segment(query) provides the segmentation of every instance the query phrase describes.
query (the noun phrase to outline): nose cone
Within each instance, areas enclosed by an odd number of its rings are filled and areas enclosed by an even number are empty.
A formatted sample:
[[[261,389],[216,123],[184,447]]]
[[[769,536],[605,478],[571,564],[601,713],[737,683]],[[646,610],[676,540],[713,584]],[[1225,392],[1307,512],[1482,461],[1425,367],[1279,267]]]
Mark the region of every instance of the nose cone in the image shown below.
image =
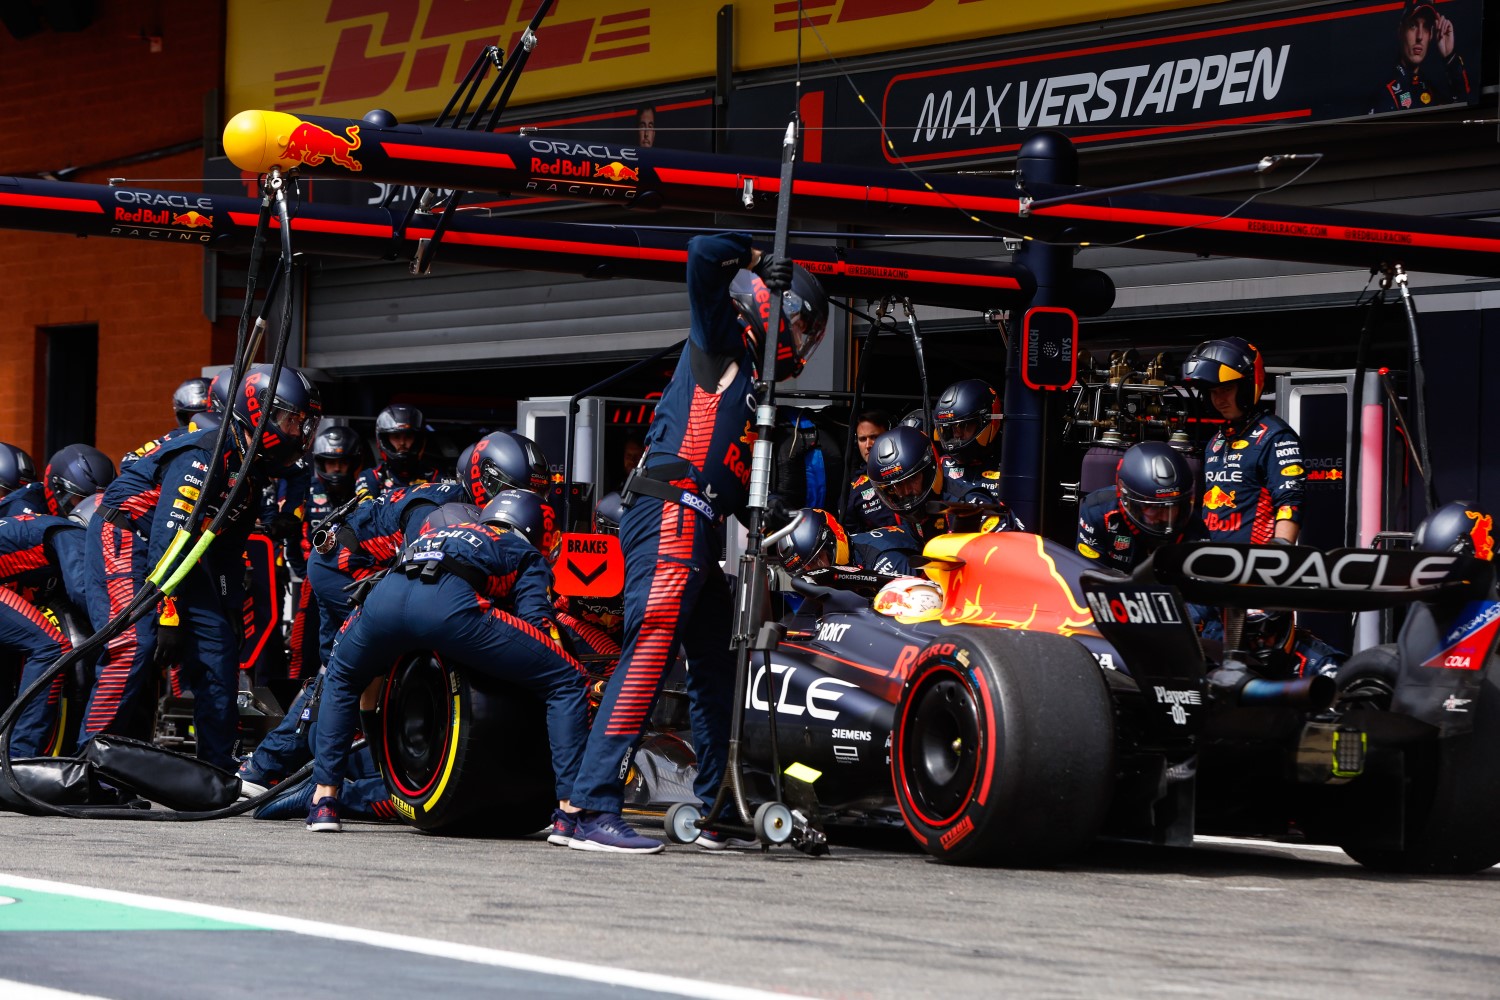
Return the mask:
[[[297,165],[298,160],[284,155],[294,129],[301,123],[295,116],[281,112],[256,110],[247,110],[236,114],[226,125],[221,141],[226,155],[239,169],[259,173],[265,172],[273,166],[289,167]]]

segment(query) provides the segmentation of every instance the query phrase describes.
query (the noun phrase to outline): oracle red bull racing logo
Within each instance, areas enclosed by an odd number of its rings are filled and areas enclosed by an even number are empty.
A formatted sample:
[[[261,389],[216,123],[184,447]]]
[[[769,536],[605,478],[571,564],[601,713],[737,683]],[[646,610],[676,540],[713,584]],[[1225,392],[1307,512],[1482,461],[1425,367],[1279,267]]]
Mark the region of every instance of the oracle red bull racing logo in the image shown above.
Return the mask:
[[[345,136],[308,122],[299,122],[288,136],[280,154],[281,160],[316,167],[329,160],[351,171],[362,171],[362,164],[351,155],[361,148],[360,125],[349,125],[344,130]]]
[[[120,189],[113,192],[113,226],[110,231],[111,236],[178,242],[210,242],[213,224],[212,201],[210,196]]]
[[[526,190],[551,196],[608,197],[635,198],[635,185],[640,181],[640,167],[632,164],[637,158],[635,149],[630,147],[615,147],[608,144],[588,144],[537,137],[528,143],[534,155],[530,159],[531,180]]]
[[[1235,500],[1235,491],[1226,491],[1216,485],[1206,492],[1202,501],[1202,506],[1207,510],[1214,510],[1233,507]]]

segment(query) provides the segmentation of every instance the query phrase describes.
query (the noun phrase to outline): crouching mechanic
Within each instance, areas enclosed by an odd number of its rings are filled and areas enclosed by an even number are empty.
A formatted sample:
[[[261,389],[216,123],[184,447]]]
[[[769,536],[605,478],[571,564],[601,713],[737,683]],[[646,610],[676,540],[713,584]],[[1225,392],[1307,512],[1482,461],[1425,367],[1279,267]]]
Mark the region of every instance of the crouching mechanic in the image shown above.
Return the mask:
[[[544,700],[559,805],[553,829],[562,826],[587,729],[584,669],[555,639],[549,591],[553,579],[543,552],[557,543],[543,534],[542,504],[534,494],[508,490],[500,492],[481,512],[478,523],[449,525],[424,534],[407,546],[389,573],[377,583],[338,639],[325,677],[315,741],[314,794],[306,826],[317,833],[341,830],[339,797],[351,740],[360,723],[360,696],[391,664],[393,654],[415,649],[431,650],[519,686]]]
[[[798,374],[822,337],[827,315],[826,297],[815,279],[801,268],[752,248],[748,234],[697,235],[689,244],[686,276],[691,318],[689,341],[655,410],[643,459],[622,490],[628,505],[619,529],[625,561],[625,647],[592,727],[571,800],[583,810],[568,846],[579,850],[656,854],[664,845],[633,830],[620,816],[627,762],[680,647],[690,665],[687,678],[692,736],[700,764],[695,790],[704,803],[712,803],[723,776],[733,702],[732,601],[720,560],[722,521],[747,510],[757,376],[786,380]],[[782,324],[776,332],[775,372],[757,373],[772,294],[782,294]],[[704,830],[697,843],[714,850],[729,844],[721,834]]]
[[[180,661],[194,693],[194,727],[199,758],[230,770],[238,717],[236,706],[245,540],[253,526],[256,502],[264,482],[283,475],[300,460],[311,440],[322,408],[315,388],[299,370],[284,367],[273,387],[270,365],[257,365],[247,374],[234,395],[224,449],[214,454],[216,431],[191,431],[139,459],[107,488],[91,524],[87,550],[90,618],[100,628],[130,605],[180,529],[184,528],[209,478],[219,485],[205,503],[218,510],[227,501],[231,479],[249,477],[233,511],[201,562],[191,568],[172,597],[161,600],[156,611],[110,641],[100,661],[79,741],[101,732],[149,736],[150,694],[158,665]],[[244,455],[260,422],[268,421],[252,467],[244,467]]]
[[[1149,441],[1133,445],[1121,459],[1116,471],[1116,486],[1097,489],[1086,496],[1080,506],[1076,548],[1083,557],[1128,574],[1162,544],[1208,540],[1201,521],[1195,518],[1195,484],[1191,469],[1180,453],[1162,442]]]

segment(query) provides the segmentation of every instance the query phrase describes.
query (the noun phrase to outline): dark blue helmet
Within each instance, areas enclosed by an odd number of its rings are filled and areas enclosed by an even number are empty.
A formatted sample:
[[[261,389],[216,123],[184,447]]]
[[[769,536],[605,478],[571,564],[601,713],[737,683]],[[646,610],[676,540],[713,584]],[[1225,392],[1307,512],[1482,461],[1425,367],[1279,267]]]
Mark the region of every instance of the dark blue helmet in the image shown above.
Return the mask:
[[[270,384],[272,365],[253,366],[242,382],[234,399],[232,412],[237,431],[234,442],[243,456],[258,425],[270,415],[257,454],[257,462],[272,470],[286,469],[298,462],[311,446],[321,413],[321,401],[318,391],[301,371],[288,365],[282,368],[277,386]]]
[[[519,531],[537,550],[550,557],[561,538],[556,528],[554,511],[536,493],[518,489],[507,489],[499,492],[487,503],[480,515],[482,523],[502,525]]]
[[[409,517],[405,530],[404,541],[408,545],[424,535],[458,524],[476,524],[480,522],[481,511],[477,505],[455,502],[437,506],[421,504],[416,512],[426,515],[421,517]]]
[[[998,393],[986,382],[979,379],[963,379],[947,387],[939,397],[933,408],[933,416],[937,438],[944,453],[955,454],[973,450],[978,451],[989,448],[998,435],[1002,413]]]
[[[937,496],[940,491],[941,470],[931,439],[919,429],[900,425],[881,435],[872,446],[865,471],[883,503],[899,513],[909,513],[917,510],[928,500]]]
[[[1205,387],[1233,384],[1237,386],[1236,401],[1240,409],[1249,410],[1259,402],[1264,391],[1265,375],[1263,358],[1256,347],[1238,336],[1203,342],[1193,349],[1184,363],[1183,378],[1189,385]]]
[[[618,535],[624,511],[621,495],[617,492],[610,492],[601,497],[595,506],[593,516],[593,528],[596,533]]]
[[[495,431],[480,439],[470,452],[467,465],[459,468],[458,479],[478,502],[486,503],[503,490],[521,490],[540,495],[546,493],[550,485],[550,476],[546,460],[538,446],[529,437],[508,431]]]
[[[1474,504],[1464,501],[1454,501],[1440,507],[1427,516],[1418,527],[1413,538],[1413,547],[1419,551],[1462,554],[1486,560],[1493,560],[1495,552],[1492,515],[1481,513]]]
[[[68,515],[68,519],[83,526],[88,527],[94,514],[97,510],[102,500],[102,492],[92,494],[79,502]]]
[[[786,570],[792,573],[798,573],[833,565],[848,565],[850,561],[850,541],[845,529],[826,511],[815,508],[805,508],[800,512],[801,517],[791,532],[777,542],[777,552]]]
[[[1117,468],[1117,491],[1119,508],[1135,530],[1159,538],[1175,538],[1186,529],[1193,515],[1195,483],[1191,469],[1180,453],[1163,442],[1149,441],[1134,445],[1123,456]]]
[[[108,486],[115,478],[116,470],[112,461],[102,452],[88,445],[76,444],[64,447],[52,456],[43,474],[46,499],[51,512],[59,516],[66,516],[81,501]]]
[[[791,287],[783,292],[781,325],[778,334],[774,377],[778,381],[796,377],[822,339],[828,315],[827,296],[820,283],[800,265],[794,265]],[[731,283],[730,294],[750,342],[755,345],[757,365],[760,361],[760,346],[764,340],[770,312],[771,293],[760,276],[748,270],[740,270]]]
[[[313,474],[333,493],[343,493],[353,488],[364,446],[357,432],[347,425],[335,424],[320,427],[314,439],[311,451]]]
[[[187,379],[177,387],[172,396],[172,404],[179,426],[186,426],[192,416],[207,409],[209,396],[209,380],[201,377]]]
[[[222,415],[213,411],[205,410],[191,415],[186,427],[191,431],[210,430],[217,430],[222,422]]]
[[[427,438],[424,414],[419,408],[406,404],[393,404],[386,407],[377,415],[375,430],[382,466],[400,470],[411,470],[422,457],[425,452]],[[410,441],[399,448],[394,440],[394,435],[410,435]]]
[[[230,382],[233,371],[232,367],[223,367],[210,381],[207,405],[207,410],[223,415],[231,409],[230,392]]]
[[[0,497],[37,480],[33,461],[25,451],[11,444],[0,442]]]

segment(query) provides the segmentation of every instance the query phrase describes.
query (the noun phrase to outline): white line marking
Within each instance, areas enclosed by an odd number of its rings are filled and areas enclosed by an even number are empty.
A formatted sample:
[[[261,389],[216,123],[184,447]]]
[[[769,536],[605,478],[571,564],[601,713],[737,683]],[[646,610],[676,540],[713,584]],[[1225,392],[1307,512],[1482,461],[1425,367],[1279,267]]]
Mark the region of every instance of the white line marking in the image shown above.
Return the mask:
[[[469,945],[427,939],[227,907],[176,900],[0,873],[0,886],[69,895],[147,909],[194,916],[423,955],[611,985],[713,1000],[786,1000],[791,995],[618,968],[555,959]],[[0,989],[0,995],[9,1000],[14,995]],[[75,994],[56,994],[60,997],[71,997]]]
[[[1299,844],[1271,841],[1202,835],[1194,837],[1195,843],[1214,845],[1226,845],[1301,851],[1312,851],[1344,855],[1344,851],[1337,846],[1322,844]]]
[[[10,980],[0,979],[0,995],[10,1000],[107,1000],[98,996],[54,989]]]

